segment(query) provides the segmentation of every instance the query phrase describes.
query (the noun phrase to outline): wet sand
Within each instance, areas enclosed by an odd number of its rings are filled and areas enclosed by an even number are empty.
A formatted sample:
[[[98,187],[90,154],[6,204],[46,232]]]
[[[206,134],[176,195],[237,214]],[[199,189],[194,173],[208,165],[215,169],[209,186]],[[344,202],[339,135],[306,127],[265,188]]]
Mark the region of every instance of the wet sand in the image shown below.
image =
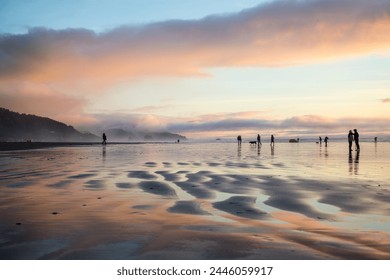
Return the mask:
[[[0,151],[15,151],[22,150],[41,149],[57,147],[71,147],[100,146],[103,144],[100,142],[0,142]],[[158,141],[160,142],[116,142],[110,144],[119,145],[135,145],[140,144],[144,145],[145,143],[150,144],[171,144],[174,142],[164,142]]]
[[[362,143],[362,152],[348,154],[345,143],[335,143],[327,148],[312,143],[280,144],[273,149],[264,144],[261,148],[222,143],[218,144],[171,144],[56,147],[45,149],[0,152],[0,259],[305,259],[390,259],[390,146],[387,142],[377,146],[371,143]]]

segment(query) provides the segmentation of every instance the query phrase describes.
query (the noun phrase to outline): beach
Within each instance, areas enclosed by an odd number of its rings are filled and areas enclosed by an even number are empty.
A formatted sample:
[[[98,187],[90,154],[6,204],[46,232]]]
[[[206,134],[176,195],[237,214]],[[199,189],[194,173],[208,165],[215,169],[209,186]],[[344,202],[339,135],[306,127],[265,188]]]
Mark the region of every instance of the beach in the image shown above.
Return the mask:
[[[361,151],[348,152],[348,142],[329,143],[328,147],[314,143],[276,143],[274,149],[264,142],[262,146],[251,146],[247,143],[171,143],[87,145],[64,146],[0,152],[0,259],[219,259],[297,259],[301,260],[322,259],[390,259],[390,143],[361,143]]]

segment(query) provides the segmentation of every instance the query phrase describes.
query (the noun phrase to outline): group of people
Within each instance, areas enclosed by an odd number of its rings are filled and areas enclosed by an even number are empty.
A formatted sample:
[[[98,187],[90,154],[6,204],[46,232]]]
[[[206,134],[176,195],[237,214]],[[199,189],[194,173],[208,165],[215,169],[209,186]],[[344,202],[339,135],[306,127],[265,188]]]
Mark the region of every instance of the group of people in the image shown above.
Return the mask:
[[[356,151],[360,151],[359,138],[359,134],[357,130],[358,129],[354,129],[352,133],[352,130],[349,131],[348,136],[349,147],[349,151],[352,151],[352,145],[355,141]]]
[[[352,147],[354,141],[355,142],[356,150],[356,151],[360,151],[359,138],[359,134],[356,128],[355,130],[354,128],[353,133],[351,129],[348,134],[349,150],[350,151],[352,151]],[[261,137],[259,133],[257,136],[257,141],[251,141],[249,142],[254,144],[257,143],[258,146],[262,145],[261,141]],[[271,146],[274,146],[275,140],[274,135],[271,135]],[[240,144],[242,143],[242,139],[241,135],[238,135],[237,138],[238,144]],[[325,146],[327,147],[328,142],[329,138],[326,136],[324,139]],[[322,138],[323,137],[319,136],[319,140],[320,146],[322,143]],[[377,141],[377,137],[374,138],[375,144]]]
[[[255,142],[253,143],[257,143],[258,146],[262,145],[261,141],[261,137],[259,133],[257,136],[257,141],[252,141],[249,143]],[[271,135],[271,140],[270,145],[273,146],[274,146],[275,140],[274,135]],[[238,134],[237,139],[238,144],[241,144],[242,142],[242,138],[240,134],[239,136]]]
[[[349,151],[352,151],[352,147],[354,141],[355,142],[356,150],[356,151],[360,151],[359,138],[359,134],[356,128],[355,130],[354,128],[353,133],[350,129],[348,135]],[[328,140],[329,138],[326,136],[324,139],[325,146],[327,146]],[[319,140],[320,145],[322,142],[322,138],[320,135]],[[375,142],[377,142],[377,137],[375,137]]]
[[[325,147],[327,147],[328,142],[329,138],[326,136],[324,139]],[[321,146],[322,144],[322,138],[323,137],[319,136],[319,142]]]
[[[354,143],[355,141],[356,151],[360,151],[359,138],[359,134],[356,128],[355,130],[354,128],[353,133],[351,129],[348,134],[349,150],[349,151],[353,151],[352,150],[353,141]],[[259,133],[257,136],[257,141],[250,141],[252,142],[257,143],[258,146],[262,145],[261,141],[261,137]],[[274,135],[271,135],[271,139],[270,144],[273,148],[275,141]],[[102,138],[103,139],[102,144],[105,145],[107,140],[105,133],[103,133]],[[237,138],[238,144],[242,144],[242,139],[241,135],[238,135]],[[327,145],[329,138],[326,136],[324,139],[325,146],[327,146]],[[322,143],[322,138],[323,137],[319,136],[319,140],[320,146]],[[375,144],[377,141],[377,137],[374,138]]]

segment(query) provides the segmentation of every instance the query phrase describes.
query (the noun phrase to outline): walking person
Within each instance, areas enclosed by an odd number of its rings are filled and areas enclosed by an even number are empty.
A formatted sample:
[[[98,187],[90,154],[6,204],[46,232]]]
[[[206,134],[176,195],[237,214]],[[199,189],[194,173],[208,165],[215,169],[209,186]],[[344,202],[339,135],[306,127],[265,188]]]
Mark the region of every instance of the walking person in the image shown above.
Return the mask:
[[[271,144],[270,144],[272,148],[274,146],[275,140],[274,135],[271,135]]]
[[[261,141],[261,137],[258,133],[257,138],[257,142],[258,146],[262,145]]]
[[[356,147],[356,151],[360,151],[359,138],[359,134],[357,130],[358,129],[354,129],[354,131],[353,135]]]
[[[321,146],[322,144],[322,138],[323,137],[319,136],[319,142]]]
[[[348,134],[349,152],[350,151],[352,151],[352,145],[354,137],[351,129]]]
[[[242,143],[242,139],[241,135],[238,135],[237,138],[238,144],[241,144]]]
[[[105,133],[103,133],[102,138],[103,139],[102,144],[104,145],[108,144],[105,142],[107,141],[107,137],[106,137]]]
[[[328,139],[330,139],[326,136],[324,139],[325,147],[327,147]]]

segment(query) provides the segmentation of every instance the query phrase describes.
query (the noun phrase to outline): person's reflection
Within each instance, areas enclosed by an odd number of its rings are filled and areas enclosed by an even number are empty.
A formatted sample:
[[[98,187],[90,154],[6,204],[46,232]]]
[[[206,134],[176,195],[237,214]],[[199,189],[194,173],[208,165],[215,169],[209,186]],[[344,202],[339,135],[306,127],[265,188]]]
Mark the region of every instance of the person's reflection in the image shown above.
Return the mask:
[[[106,146],[104,145],[102,149],[102,158],[104,162],[106,158]]]
[[[375,142],[375,157],[377,157],[377,139]]]
[[[260,154],[261,148],[260,147],[262,146],[258,145],[257,148],[257,155],[260,156]]]
[[[355,156],[354,165],[354,174],[357,175],[358,175],[359,167],[359,166],[360,150],[358,150]]]
[[[274,156],[274,152],[275,146],[273,145],[271,145],[271,156]]]
[[[349,173],[351,174],[358,175],[359,171],[359,167],[360,151],[357,151],[357,152],[354,159],[353,160],[352,153],[350,150],[349,155],[348,161],[349,165]]]
[[[353,170],[353,162],[352,155],[352,151],[349,151],[349,156],[348,160],[349,166],[349,173],[352,174]]]
[[[240,158],[241,158],[241,149],[242,145],[240,144],[238,144],[237,153],[237,157]]]

